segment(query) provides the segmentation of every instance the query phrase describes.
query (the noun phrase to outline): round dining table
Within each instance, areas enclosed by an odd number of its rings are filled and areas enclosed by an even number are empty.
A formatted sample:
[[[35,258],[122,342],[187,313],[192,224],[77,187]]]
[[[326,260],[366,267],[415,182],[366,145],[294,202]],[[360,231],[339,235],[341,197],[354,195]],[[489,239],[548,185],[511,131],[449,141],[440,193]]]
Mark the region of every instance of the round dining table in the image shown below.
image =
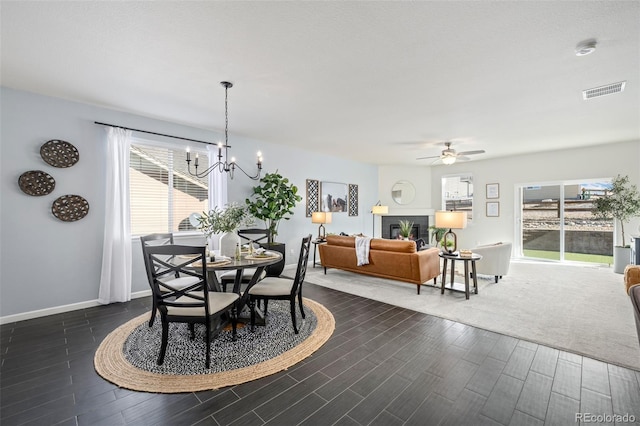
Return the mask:
[[[240,297],[237,303],[237,312],[240,313],[248,303],[249,295],[249,290],[258,282],[266,267],[272,265],[281,261],[283,257],[281,253],[274,251],[266,251],[264,258],[256,254],[252,254],[242,253],[239,259],[230,258],[223,258],[216,256],[214,261],[207,261],[206,269],[207,271],[207,280],[210,290],[219,292],[223,291],[217,272],[236,270],[233,288],[233,292],[237,293]],[[244,289],[241,288],[245,269],[255,269],[254,273]],[[263,316],[259,315],[260,319]]]

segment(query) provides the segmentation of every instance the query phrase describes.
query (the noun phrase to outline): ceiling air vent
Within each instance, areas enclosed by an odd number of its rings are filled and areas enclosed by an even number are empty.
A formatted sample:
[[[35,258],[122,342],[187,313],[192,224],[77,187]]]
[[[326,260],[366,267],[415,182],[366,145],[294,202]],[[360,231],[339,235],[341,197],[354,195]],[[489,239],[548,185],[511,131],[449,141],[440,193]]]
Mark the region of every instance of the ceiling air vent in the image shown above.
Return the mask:
[[[623,91],[626,83],[626,80],[621,82],[614,83],[607,85],[603,86],[585,90],[583,90],[583,99],[585,100],[612,94],[618,93]]]

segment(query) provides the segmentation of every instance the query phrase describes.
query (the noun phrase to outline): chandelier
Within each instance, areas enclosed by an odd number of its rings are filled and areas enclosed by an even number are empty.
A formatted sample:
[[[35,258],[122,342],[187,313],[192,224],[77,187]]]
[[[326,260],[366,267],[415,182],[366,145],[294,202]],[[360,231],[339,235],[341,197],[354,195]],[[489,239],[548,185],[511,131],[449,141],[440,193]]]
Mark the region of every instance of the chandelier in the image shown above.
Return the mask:
[[[243,172],[247,177],[253,180],[259,180],[262,168],[262,162],[263,160],[261,152],[257,152],[257,171],[255,175],[250,175],[239,166],[236,163],[235,157],[231,157],[229,162],[228,150],[232,147],[228,144],[228,89],[234,86],[231,82],[224,81],[219,84],[225,87],[225,141],[223,145],[221,141],[217,145],[218,149],[217,162],[204,170],[198,172],[198,154],[196,153],[194,162],[195,172],[192,172],[190,168],[191,162],[191,157],[189,148],[187,148],[186,157],[187,167],[188,173],[199,178],[205,177],[215,170],[221,173],[228,173],[230,178],[233,179],[236,168]],[[224,157],[223,154],[223,147],[224,149]]]

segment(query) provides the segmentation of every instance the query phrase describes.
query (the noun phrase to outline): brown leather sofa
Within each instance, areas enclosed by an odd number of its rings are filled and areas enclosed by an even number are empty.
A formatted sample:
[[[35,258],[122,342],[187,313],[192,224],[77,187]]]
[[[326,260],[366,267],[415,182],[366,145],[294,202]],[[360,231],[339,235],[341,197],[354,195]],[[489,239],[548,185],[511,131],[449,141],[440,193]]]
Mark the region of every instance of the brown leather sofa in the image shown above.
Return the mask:
[[[355,237],[328,235],[326,244],[319,245],[321,263],[326,274],[328,268],[334,268],[384,278],[397,280],[417,284],[417,294],[420,294],[420,286],[433,278],[436,284],[436,279],[440,274],[440,261],[437,248],[433,248],[417,251],[415,242],[400,240],[372,239],[370,243],[369,264],[357,267],[357,259],[355,247]]]

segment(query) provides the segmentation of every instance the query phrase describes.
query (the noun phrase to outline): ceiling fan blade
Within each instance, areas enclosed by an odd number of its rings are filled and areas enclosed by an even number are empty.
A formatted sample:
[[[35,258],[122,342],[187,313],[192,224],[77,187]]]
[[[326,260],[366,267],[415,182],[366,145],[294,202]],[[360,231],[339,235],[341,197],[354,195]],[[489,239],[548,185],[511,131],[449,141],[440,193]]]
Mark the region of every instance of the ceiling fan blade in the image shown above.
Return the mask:
[[[416,160],[430,159],[433,158],[439,158],[442,156],[438,155],[434,155],[436,156],[429,156],[416,158]]]
[[[459,151],[458,156],[463,155],[472,155],[485,153],[485,150],[473,150],[475,151],[470,151],[460,152]]]
[[[471,160],[471,158],[466,156],[460,155],[459,154],[456,158],[457,161],[467,161]]]

